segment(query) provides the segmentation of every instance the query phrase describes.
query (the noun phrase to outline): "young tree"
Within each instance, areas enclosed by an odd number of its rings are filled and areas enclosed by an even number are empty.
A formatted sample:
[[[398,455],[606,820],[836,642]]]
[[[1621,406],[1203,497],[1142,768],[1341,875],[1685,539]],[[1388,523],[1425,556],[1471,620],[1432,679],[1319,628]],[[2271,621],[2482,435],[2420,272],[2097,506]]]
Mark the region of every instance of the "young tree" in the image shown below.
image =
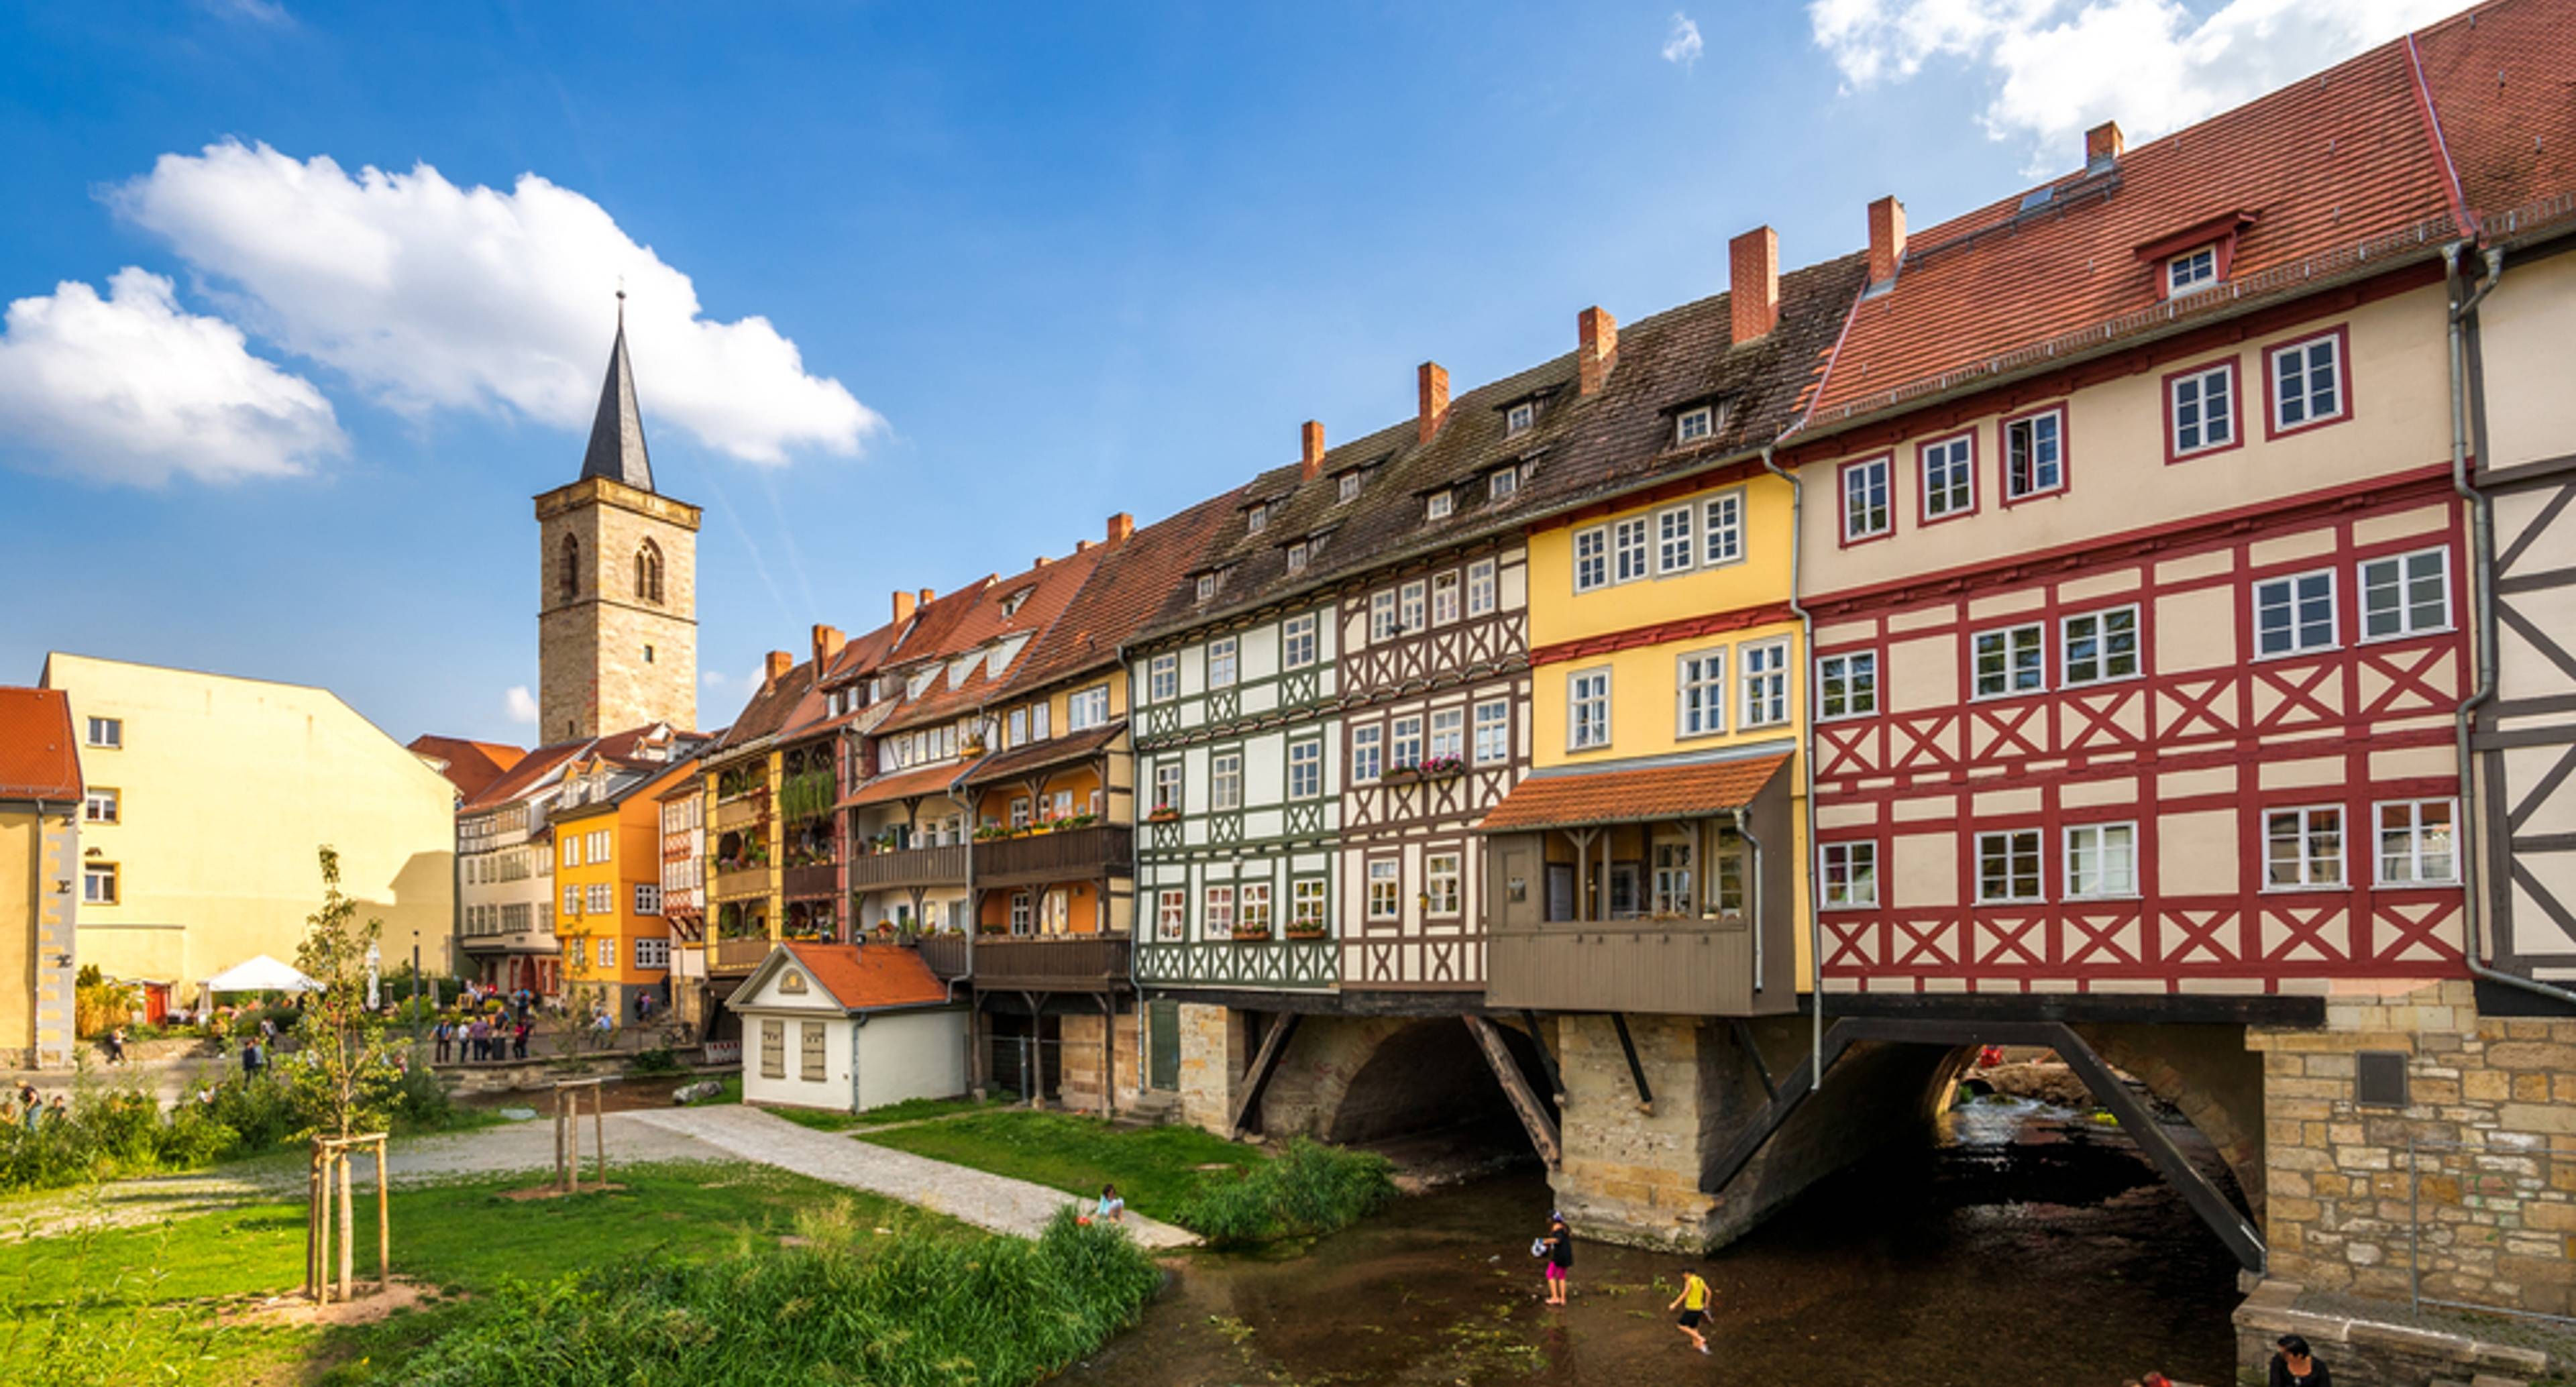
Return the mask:
[[[396,1059],[404,1045],[367,1006],[369,952],[382,935],[381,919],[360,920],[358,903],[343,893],[336,849],[323,845],[318,855],[325,891],[322,907],[309,918],[306,936],[297,948],[297,967],[322,988],[306,996],[298,1032],[303,1047],[296,1063],[286,1067],[308,1135],[345,1138],[360,1130],[378,1130],[388,1116],[387,1099],[398,1077]]]

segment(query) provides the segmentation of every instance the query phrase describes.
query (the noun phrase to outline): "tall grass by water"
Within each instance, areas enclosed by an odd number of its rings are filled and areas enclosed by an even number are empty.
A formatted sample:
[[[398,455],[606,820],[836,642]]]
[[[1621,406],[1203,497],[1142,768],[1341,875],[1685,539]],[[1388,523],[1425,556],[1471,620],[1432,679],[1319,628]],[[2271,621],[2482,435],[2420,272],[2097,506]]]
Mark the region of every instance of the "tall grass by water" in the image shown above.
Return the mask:
[[[1115,1228],[1079,1225],[1068,1208],[1033,1242],[1006,1237],[861,1237],[846,1203],[799,1217],[800,1246],[743,1248],[732,1256],[694,1261],[656,1257],[547,1281],[503,1283],[467,1325],[437,1341],[401,1367],[401,1381],[428,1387],[770,1387],[782,1382],[951,1383],[1017,1387],[1057,1371],[1133,1322],[1160,1282],[1156,1266]]]
[[[1239,1176],[1204,1179],[1176,1210],[1175,1220],[1218,1246],[1241,1245],[1328,1233],[1363,1218],[1395,1194],[1391,1163],[1380,1154],[1328,1146],[1300,1137],[1291,1139],[1277,1157]]]

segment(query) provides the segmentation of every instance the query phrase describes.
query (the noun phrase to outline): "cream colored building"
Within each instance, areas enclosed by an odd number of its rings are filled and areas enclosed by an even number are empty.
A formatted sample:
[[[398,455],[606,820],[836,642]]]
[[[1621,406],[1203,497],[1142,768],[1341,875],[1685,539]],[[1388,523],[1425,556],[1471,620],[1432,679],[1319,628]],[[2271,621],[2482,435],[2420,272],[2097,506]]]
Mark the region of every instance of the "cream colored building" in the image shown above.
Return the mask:
[[[384,924],[382,949],[388,969],[418,949],[426,970],[448,969],[454,899],[454,789],[445,777],[327,690],[58,653],[49,654],[40,683],[68,695],[92,802],[83,837],[77,956],[115,978],[173,983],[183,999],[205,978],[262,953],[290,962],[323,893],[316,851],[326,843],[339,851],[344,890]],[[97,808],[112,799],[112,820]]]

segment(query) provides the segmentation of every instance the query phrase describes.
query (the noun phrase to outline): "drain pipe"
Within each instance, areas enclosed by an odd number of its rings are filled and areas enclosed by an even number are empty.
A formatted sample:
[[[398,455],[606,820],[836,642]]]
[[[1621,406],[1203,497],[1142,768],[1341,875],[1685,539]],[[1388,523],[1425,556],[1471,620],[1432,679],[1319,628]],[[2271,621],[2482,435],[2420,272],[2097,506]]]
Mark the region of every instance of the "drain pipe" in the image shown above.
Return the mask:
[[[1792,499],[1791,564],[1788,606],[1800,625],[1800,657],[1805,668],[1812,670],[1813,618],[1800,601],[1803,560],[1803,485],[1800,477],[1776,464],[1777,440],[1763,448],[1759,459],[1764,469],[1789,484]],[[1820,904],[1811,891],[1810,908],[1811,989],[1811,1092],[1821,1089],[1824,1077],[1824,1022],[1825,994]],[[1814,766],[1811,748],[1803,744],[1797,749],[1801,780],[1803,827],[1810,857],[1799,864],[1799,871],[1809,872],[1815,850]]]
[[[1763,893],[1762,886],[1765,857],[1764,844],[1751,828],[1749,810],[1739,805],[1732,813],[1735,830],[1752,847],[1749,880],[1749,911],[1752,928],[1751,951],[1754,993],[1763,991],[1765,972],[1764,964]],[[1714,879],[1702,883],[1703,894],[1714,886]]]
[[[2468,469],[2470,442],[2466,331],[2470,315],[2498,283],[2505,264],[2503,247],[2488,247],[2483,254],[2483,278],[2475,290],[2464,295],[2463,260],[2472,243],[2462,239],[2444,247],[2444,261],[2448,308],[2448,356],[2452,437],[2452,484],[2469,509],[2475,688],[2454,711],[2454,740],[2461,804],[2458,816],[2465,907],[2470,921],[2463,961],[2474,978],[2575,1005],[2576,993],[2491,967],[2483,961],[2491,919],[2482,904],[2480,836],[2471,730],[2476,712],[2495,698],[2497,679],[2497,623],[2492,590],[2492,500],[2474,485]]]

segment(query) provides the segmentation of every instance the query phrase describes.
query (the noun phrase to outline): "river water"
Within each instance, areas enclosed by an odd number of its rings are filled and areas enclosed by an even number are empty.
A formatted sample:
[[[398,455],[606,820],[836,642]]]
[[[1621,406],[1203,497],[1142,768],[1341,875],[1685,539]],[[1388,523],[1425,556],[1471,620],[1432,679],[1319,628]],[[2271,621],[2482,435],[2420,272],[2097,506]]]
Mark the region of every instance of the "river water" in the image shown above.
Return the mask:
[[[2152,1368],[2189,1382],[2231,1382],[2235,1264],[2127,1137],[2076,1112],[2019,1102],[1968,1105],[1943,1118],[1935,1143],[1886,1153],[1826,1181],[1704,1265],[1718,1296],[1709,1359],[1692,1352],[1664,1308],[1676,1291],[1681,1258],[1596,1243],[1579,1243],[1570,1307],[1544,1307],[1528,1243],[1544,1229],[1549,1189],[1534,1168],[1399,1201],[1370,1221],[1289,1257],[1190,1256],[1139,1326],[1065,1377],[1090,1387],[1213,1387],[1217,1384],[1538,1384],[1591,1387],[1697,1382],[1803,1387],[1901,1384],[1905,1387],[2113,1387]]]

